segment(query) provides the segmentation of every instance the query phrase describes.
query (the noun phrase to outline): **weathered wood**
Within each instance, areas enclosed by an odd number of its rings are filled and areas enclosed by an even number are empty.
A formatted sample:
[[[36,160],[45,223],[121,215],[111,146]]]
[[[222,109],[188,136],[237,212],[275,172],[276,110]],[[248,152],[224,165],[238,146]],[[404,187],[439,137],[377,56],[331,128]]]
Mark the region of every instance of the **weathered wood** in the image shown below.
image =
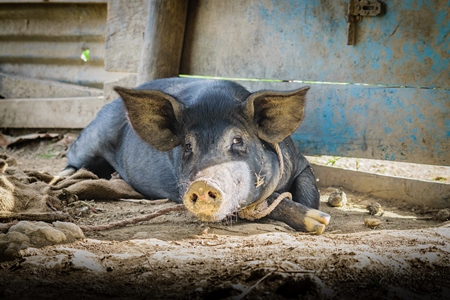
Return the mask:
[[[49,64],[45,63],[41,64],[31,63],[7,63],[1,64],[0,62],[0,72],[23,75],[40,79],[45,79],[92,87],[97,88],[102,88],[104,81],[111,81],[126,75],[128,73],[110,72],[106,72],[102,66],[94,66],[87,64],[70,65],[60,64]]]
[[[101,88],[104,80],[113,80],[124,75],[107,73],[103,68],[104,52],[104,38],[106,23],[106,3],[90,3],[14,3],[10,4],[0,3],[0,72],[32,77]],[[80,57],[84,49],[90,49],[90,56],[87,62],[83,61]]]
[[[94,118],[96,114],[99,110],[106,102],[103,97],[84,97],[80,98],[60,98],[38,99],[11,99],[13,100],[3,99],[0,100],[0,127],[7,128],[83,128],[89,124]]]
[[[450,7],[447,0],[426,1],[416,0],[403,0],[383,1],[386,5],[386,14],[382,16],[364,18],[358,25],[357,36],[358,43],[354,46],[347,46],[347,25],[345,16],[347,11],[348,0],[325,1],[317,0],[274,1],[268,0],[236,1],[192,0],[190,4],[181,69],[181,73],[189,74],[241,78],[295,79],[334,82],[354,82],[416,86],[450,87],[449,34]]]
[[[313,84],[308,92],[305,113],[305,119],[293,135],[294,140],[302,152],[307,155],[330,155],[409,162],[440,165],[450,165],[450,91],[437,89],[406,89],[341,85]],[[303,83],[267,83],[239,82],[253,91],[261,89],[288,90],[295,89],[307,85]]]
[[[105,69],[108,71],[130,72],[137,73],[143,44],[146,19],[148,14],[148,8],[144,0],[120,1],[108,0],[108,6],[105,48]]]
[[[446,208],[450,207],[450,184],[435,182],[431,182],[399,177],[382,175],[358,171],[341,169],[340,168],[311,164],[318,179],[318,185],[321,187],[331,187],[329,186],[341,187],[356,192],[365,193],[375,197],[403,201],[407,202],[408,204],[432,208]]]
[[[188,1],[184,0],[149,0],[147,3],[149,6],[146,26],[138,73],[138,84],[155,79],[175,76],[179,74],[179,66],[181,57],[186,18],[187,13]]]
[[[104,39],[106,20],[106,3],[88,4],[60,3],[46,3],[15,4],[17,3],[8,4],[0,3],[0,16],[1,36],[31,37],[36,36],[54,37],[89,36],[101,37],[102,42]]]
[[[105,100],[110,101],[115,99],[118,98],[118,94],[114,91],[114,87],[117,86],[125,87],[129,88],[133,88],[137,86],[136,81],[137,83],[137,73],[129,73],[129,74],[119,79],[112,81],[105,82],[104,85],[103,92]]]
[[[65,97],[77,97],[100,96],[104,93],[102,90],[93,88],[47,80],[34,79],[29,77],[9,75],[9,74],[0,73],[0,96],[4,98],[42,98]]]

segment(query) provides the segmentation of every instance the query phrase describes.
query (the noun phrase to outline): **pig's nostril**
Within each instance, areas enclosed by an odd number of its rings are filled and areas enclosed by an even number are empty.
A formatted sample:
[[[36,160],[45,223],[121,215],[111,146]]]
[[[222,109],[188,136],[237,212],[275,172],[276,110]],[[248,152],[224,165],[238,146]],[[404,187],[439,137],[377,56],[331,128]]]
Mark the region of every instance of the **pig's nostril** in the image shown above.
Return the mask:
[[[190,196],[190,200],[195,204],[198,198],[198,195],[195,193],[194,193]]]
[[[215,193],[211,191],[208,192],[209,197],[213,198],[211,199],[216,199],[217,197],[217,193]]]

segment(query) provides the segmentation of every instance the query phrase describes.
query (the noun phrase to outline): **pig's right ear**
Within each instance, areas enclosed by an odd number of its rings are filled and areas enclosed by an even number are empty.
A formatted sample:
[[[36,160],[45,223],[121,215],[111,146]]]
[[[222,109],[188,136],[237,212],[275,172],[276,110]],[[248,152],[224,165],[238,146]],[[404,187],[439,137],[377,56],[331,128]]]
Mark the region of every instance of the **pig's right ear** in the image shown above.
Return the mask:
[[[141,138],[159,151],[168,151],[179,145],[181,142],[177,134],[177,126],[183,105],[171,96],[160,91],[148,90],[135,90],[118,87],[113,88],[122,97],[126,110],[129,121],[136,132]]]

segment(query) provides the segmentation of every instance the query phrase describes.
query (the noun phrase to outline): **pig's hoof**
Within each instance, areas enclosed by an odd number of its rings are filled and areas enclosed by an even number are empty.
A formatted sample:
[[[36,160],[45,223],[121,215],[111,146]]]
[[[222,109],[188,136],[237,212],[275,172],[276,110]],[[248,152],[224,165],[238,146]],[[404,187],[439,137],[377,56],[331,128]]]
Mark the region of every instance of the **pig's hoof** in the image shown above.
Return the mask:
[[[283,199],[275,209],[269,214],[269,218],[283,222],[290,226],[297,231],[301,231],[319,235],[323,233],[326,227],[329,223],[331,218],[328,214],[316,209],[309,208],[297,202],[287,199]]]
[[[319,235],[321,235],[324,231],[326,227],[329,223],[331,218],[331,216],[321,211],[314,209],[309,209],[306,214],[304,221],[305,229],[307,232]]]
[[[325,231],[326,227],[329,223],[331,218],[330,215],[315,209],[310,209],[302,215],[292,216],[284,219],[284,222],[289,225],[294,229],[298,231],[301,231],[313,234],[320,235]]]

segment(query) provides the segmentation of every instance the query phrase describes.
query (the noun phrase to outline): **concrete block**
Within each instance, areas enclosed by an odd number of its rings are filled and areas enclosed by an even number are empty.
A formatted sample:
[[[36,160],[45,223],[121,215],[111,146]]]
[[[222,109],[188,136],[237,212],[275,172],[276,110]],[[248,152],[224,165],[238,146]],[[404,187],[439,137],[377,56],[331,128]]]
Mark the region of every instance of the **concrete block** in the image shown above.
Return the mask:
[[[420,206],[426,206],[432,208],[446,208],[450,207],[450,184],[435,182],[431,182],[399,177],[382,175],[358,171],[337,168],[313,164],[311,163],[313,169],[316,176],[319,180],[318,185],[321,187],[341,187],[356,192],[364,193],[372,196],[387,199],[397,200],[400,202],[404,201],[410,204]]]

